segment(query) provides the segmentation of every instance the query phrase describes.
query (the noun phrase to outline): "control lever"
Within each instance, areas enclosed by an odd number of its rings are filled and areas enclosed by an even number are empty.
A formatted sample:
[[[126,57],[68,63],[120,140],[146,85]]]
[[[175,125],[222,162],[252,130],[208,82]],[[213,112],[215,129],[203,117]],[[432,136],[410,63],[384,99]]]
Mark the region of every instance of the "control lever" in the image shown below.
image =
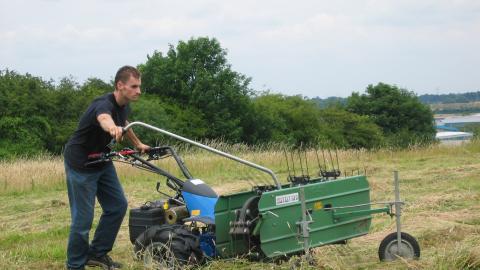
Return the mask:
[[[157,182],[156,187],[157,192],[167,197],[169,197],[171,196],[161,191],[160,190],[160,182]]]
[[[160,182],[157,182],[156,187],[157,192],[167,197],[172,200],[173,200],[179,204],[180,205],[184,205],[184,202],[181,201],[171,197],[171,196],[165,193],[160,191]],[[169,183],[167,179],[167,181],[167,186]]]
[[[149,155],[148,160],[155,160],[166,157],[169,154],[166,148],[164,147],[154,147],[150,149],[149,148],[148,155]]]
[[[109,144],[107,144],[107,146],[105,147],[108,147],[111,151],[116,143],[115,137],[114,139],[113,137]],[[122,129],[122,137],[126,132],[126,130],[123,126]]]

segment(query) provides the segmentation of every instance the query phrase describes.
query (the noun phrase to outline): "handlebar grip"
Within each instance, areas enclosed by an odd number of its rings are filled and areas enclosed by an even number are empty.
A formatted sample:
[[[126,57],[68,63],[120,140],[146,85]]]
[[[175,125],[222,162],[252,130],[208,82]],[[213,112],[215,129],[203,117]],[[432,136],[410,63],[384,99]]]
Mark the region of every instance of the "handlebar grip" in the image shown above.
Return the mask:
[[[153,147],[146,151],[146,153],[148,153],[152,158],[152,156],[157,155],[161,157],[162,157],[168,154],[168,148],[166,147]]]
[[[103,154],[104,153],[91,153],[93,154],[89,154],[87,157],[88,160],[97,159],[102,158]]]
[[[118,154],[126,156],[126,155],[130,155],[139,153],[140,152],[133,150],[129,149],[125,149],[123,150],[118,152]]]
[[[107,147],[110,149],[114,148],[113,147],[116,143],[115,137],[114,139],[113,137],[109,144],[107,144]],[[122,137],[126,132],[126,130],[123,126],[122,129]]]
[[[97,160],[85,163],[84,166],[86,167],[96,164],[102,163],[108,161],[108,159],[106,159],[102,158],[102,159]]]

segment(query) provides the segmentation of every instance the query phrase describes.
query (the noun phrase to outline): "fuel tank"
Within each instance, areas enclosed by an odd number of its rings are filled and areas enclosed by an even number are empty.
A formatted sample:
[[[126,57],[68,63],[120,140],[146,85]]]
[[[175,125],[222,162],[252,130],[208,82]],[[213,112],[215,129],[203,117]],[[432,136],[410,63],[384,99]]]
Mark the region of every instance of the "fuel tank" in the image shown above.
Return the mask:
[[[199,179],[192,179],[185,181],[183,186],[182,195],[186,204],[187,209],[191,217],[196,217],[210,220],[213,224],[215,219],[214,211],[218,198],[218,196],[214,190],[204,182]]]

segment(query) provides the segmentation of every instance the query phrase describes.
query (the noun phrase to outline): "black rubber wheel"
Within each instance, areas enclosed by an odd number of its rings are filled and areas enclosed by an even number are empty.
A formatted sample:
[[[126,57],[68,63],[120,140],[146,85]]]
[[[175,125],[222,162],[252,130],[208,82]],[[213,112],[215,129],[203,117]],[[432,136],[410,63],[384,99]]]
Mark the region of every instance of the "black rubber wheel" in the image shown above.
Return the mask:
[[[199,245],[199,238],[182,225],[166,225],[153,226],[139,236],[136,240],[134,249],[137,259],[143,258],[144,264],[146,269],[182,269],[188,265],[192,266],[199,265],[204,262],[204,257]]]
[[[414,237],[407,233],[401,232],[401,239],[400,250],[398,249],[397,240],[397,233],[395,232],[386,236],[382,241],[379,247],[378,253],[380,261],[391,261],[395,260],[400,257],[407,259],[418,259],[420,256],[420,249],[419,245],[417,241]]]

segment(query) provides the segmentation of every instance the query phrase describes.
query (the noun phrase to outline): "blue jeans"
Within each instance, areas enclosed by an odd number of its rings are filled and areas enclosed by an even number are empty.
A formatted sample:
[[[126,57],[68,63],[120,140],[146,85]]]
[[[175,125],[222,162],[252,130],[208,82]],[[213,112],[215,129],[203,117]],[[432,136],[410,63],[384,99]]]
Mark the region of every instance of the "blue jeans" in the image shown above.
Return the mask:
[[[111,251],[127,209],[127,202],[121,185],[119,181],[114,167],[112,163],[106,164],[104,168],[97,172],[78,172],[65,163],[68,193],[72,221],[69,235],[67,251],[67,267],[82,269],[90,256],[100,257]],[[91,228],[94,216],[95,196],[97,198],[102,208],[103,212],[91,243],[89,245],[89,232]]]

